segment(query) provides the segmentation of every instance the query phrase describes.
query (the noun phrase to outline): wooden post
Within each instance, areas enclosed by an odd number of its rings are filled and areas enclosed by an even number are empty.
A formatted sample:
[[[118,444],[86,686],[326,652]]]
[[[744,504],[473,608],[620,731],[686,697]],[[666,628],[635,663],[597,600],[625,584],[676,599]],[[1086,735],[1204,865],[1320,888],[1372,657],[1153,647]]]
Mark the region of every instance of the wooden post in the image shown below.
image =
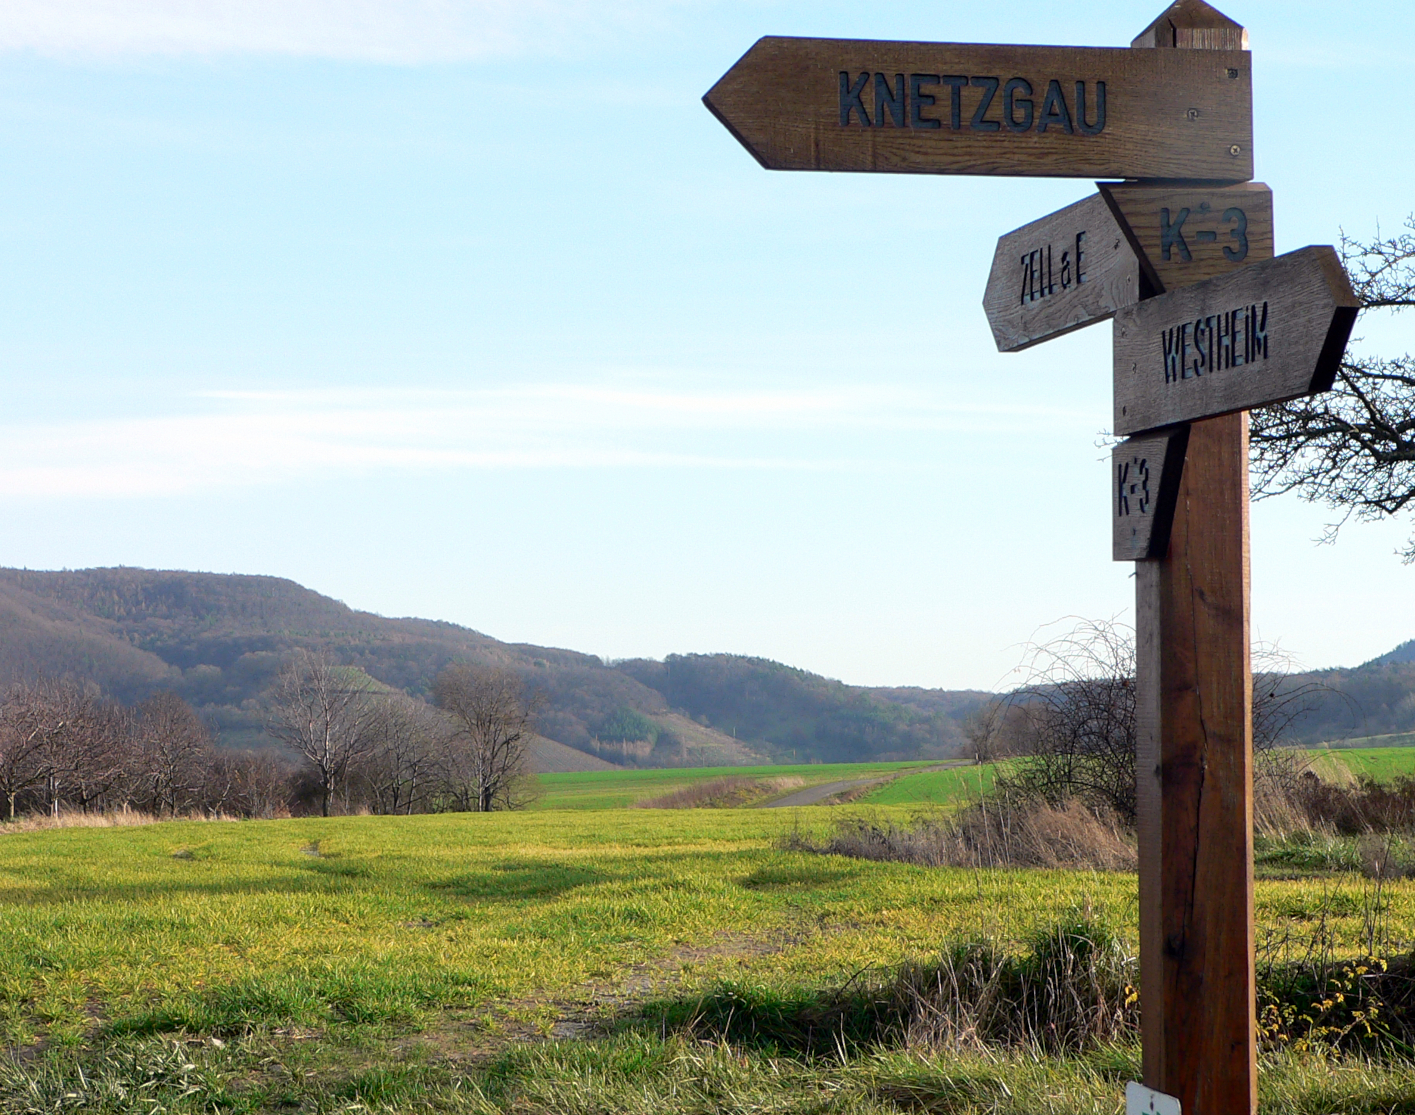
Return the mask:
[[[1138,795],[1143,1062],[1144,1084],[1180,1099],[1184,1115],[1253,1115],[1257,1105],[1252,836],[1252,693],[1250,661],[1247,415],[1243,413],[1196,422],[1191,427],[1168,553],[1162,560],[1136,562],[1137,664],[1139,711]],[[1136,47],[1179,49],[1247,49],[1245,29],[1199,0],[1179,0],[1131,44]],[[1248,257],[1254,263],[1270,255],[1271,248]]]

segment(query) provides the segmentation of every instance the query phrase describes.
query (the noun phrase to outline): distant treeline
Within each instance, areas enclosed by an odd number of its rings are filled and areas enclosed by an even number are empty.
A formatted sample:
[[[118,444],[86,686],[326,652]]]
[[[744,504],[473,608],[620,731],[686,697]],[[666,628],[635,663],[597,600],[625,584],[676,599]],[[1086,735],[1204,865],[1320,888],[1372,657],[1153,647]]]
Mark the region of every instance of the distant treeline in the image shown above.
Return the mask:
[[[216,747],[201,716],[178,694],[164,691],[133,705],[105,698],[93,684],[57,678],[12,686],[0,701],[0,792],[5,818],[30,813],[139,811],[161,817],[200,814],[264,818],[315,813],[398,813],[489,810],[523,805],[532,786],[524,762],[534,708],[514,674],[455,664],[435,679],[436,706],[382,686],[357,669],[336,666],[323,656],[301,653],[277,677],[264,712],[270,733],[285,746],[248,751]]]

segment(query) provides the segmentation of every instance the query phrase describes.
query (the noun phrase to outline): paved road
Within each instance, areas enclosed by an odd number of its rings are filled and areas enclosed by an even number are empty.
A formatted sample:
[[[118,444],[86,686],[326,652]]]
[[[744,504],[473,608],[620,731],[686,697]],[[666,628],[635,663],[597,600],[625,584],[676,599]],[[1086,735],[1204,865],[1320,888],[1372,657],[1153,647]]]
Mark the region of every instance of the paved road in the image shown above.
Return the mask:
[[[763,803],[762,808],[769,808],[814,805],[838,793],[858,787],[876,784],[888,780],[885,778],[875,777],[865,779],[837,781],[808,787],[775,800]]]

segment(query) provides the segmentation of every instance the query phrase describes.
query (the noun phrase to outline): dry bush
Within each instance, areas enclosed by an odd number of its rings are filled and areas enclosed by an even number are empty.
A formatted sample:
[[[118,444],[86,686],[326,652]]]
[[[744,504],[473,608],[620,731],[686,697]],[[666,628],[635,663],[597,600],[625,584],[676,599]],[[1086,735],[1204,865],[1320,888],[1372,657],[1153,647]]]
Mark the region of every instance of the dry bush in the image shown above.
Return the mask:
[[[1134,838],[1118,817],[1070,798],[1056,807],[1041,799],[1009,795],[985,800],[948,817],[926,815],[907,825],[856,818],[843,821],[823,845],[794,834],[785,841],[788,848],[881,861],[907,862],[924,866],[1069,868],[1109,871],[1134,871],[1137,862]]]
[[[1360,779],[1354,787],[1335,785],[1316,778],[1307,779],[1299,792],[1302,804],[1313,827],[1326,826],[1344,835],[1358,835],[1371,832],[1411,831],[1415,826],[1415,778],[1403,776],[1390,783],[1381,783],[1367,777]]]
[[[804,779],[797,777],[784,777],[757,779],[740,776],[726,776],[720,778],[694,783],[663,795],[634,803],[636,808],[659,808],[674,809],[697,808],[727,808],[745,805],[799,788],[804,785]]]

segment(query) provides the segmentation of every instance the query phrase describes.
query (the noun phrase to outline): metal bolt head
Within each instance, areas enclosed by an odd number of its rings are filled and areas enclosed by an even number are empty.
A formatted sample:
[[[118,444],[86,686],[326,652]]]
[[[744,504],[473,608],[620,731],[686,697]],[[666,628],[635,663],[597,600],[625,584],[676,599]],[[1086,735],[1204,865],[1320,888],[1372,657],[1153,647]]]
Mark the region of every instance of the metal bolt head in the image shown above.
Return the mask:
[[[1232,144],[1229,149],[1229,154],[1235,157],[1241,154],[1241,147],[1237,144]]]

